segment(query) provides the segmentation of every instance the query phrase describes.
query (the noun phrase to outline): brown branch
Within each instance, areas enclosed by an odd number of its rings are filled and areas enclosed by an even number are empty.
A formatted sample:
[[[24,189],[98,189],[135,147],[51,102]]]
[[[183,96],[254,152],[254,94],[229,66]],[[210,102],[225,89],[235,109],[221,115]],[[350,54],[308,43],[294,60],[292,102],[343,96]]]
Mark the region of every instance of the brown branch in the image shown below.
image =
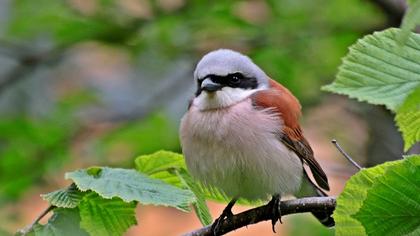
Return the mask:
[[[32,231],[35,225],[46,215],[51,211],[57,207],[49,204],[49,207],[44,210],[31,224],[22,229],[17,232],[17,235],[26,235],[31,231]]]
[[[307,198],[303,198],[291,200],[283,201],[281,203],[281,212],[282,216],[298,213],[311,212],[330,212],[334,211],[336,205],[336,201],[334,197],[311,197]],[[245,226],[257,223],[263,221],[271,220],[273,212],[272,207],[268,205],[257,207],[238,214],[234,216],[228,220],[224,220],[221,224],[220,229],[220,234],[225,234],[227,233]],[[213,232],[211,230],[211,225],[194,231],[184,234],[184,236],[213,236]]]

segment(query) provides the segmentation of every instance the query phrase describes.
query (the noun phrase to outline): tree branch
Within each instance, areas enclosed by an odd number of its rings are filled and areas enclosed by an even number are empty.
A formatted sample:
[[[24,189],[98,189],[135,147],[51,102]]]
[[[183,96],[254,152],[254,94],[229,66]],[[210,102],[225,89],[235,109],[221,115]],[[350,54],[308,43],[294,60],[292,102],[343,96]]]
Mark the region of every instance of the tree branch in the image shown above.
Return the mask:
[[[25,235],[29,233],[34,227],[37,223],[38,224],[41,219],[51,211],[56,208],[55,206],[51,205],[49,205],[48,208],[45,209],[31,224],[22,229],[17,232],[18,235]]]
[[[308,198],[303,198],[284,201],[281,202],[281,212],[282,216],[298,213],[311,212],[330,212],[334,211],[336,205],[336,201],[335,197],[310,197]],[[257,207],[238,214],[227,220],[221,222],[220,231],[221,235],[248,225],[254,224],[262,221],[271,220],[273,212],[271,206],[267,205]],[[211,225],[210,225],[183,235],[186,236],[213,236],[213,232],[211,230]]]

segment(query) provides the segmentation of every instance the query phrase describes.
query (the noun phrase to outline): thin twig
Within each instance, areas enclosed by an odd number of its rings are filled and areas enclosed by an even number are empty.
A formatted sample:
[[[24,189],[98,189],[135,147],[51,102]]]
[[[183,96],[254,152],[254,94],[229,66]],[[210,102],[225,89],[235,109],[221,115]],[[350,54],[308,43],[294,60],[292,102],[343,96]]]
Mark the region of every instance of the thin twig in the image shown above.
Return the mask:
[[[18,232],[19,235],[25,235],[29,233],[40,220],[52,210],[56,208],[56,206],[50,205],[49,206],[49,207],[44,210],[31,224],[20,230]]]
[[[331,141],[343,156],[353,165],[360,170],[364,168],[362,167],[350,157],[351,156],[347,154],[341,147],[337,141],[337,140],[334,139]]]
[[[310,197],[308,198],[303,198],[284,201],[280,202],[281,211],[281,215],[283,216],[291,214],[307,212],[333,212],[336,205],[336,201],[334,197]],[[271,220],[273,213],[272,206],[268,205],[264,205],[256,208],[251,209],[233,216],[232,218],[226,219],[221,223],[219,231],[222,235],[227,233],[245,226],[257,223],[263,221]],[[186,236],[213,236],[213,233],[211,229],[211,225],[210,225],[183,235]]]

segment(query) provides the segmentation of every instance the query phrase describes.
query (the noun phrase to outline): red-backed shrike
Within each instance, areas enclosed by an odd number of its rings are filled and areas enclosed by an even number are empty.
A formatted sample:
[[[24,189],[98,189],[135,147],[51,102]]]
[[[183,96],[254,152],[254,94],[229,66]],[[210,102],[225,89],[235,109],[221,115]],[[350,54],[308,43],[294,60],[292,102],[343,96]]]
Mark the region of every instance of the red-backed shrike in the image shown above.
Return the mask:
[[[206,54],[199,62],[194,73],[194,78],[197,85],[195,96],[181,122],[180,133],[181,144],[188,168],[191,174],[205,185],[215,187],[233,199],[213,226],[218,224],[220,220],[231,215],[231,208],[239,197],[251,200],[266,199],[273,196],[269,204],[273,204],[273,208],[276,216],[273,220],[273,226],[280,217],[279,206],[280,197],[289,194],[299,197],[306,196],[325,196],[321,189],[329,190],[328,180],[326,175],[314,157],[313,151],[303,135],[299,122],[301,107],[298,101],[288,89],[268,77],[250,58],[232,50],[220,49]],[[334,226],[334,221],[328,213],[313,213],[325,226]],[[310,180],[303,166],[308,165],[317,185]]]

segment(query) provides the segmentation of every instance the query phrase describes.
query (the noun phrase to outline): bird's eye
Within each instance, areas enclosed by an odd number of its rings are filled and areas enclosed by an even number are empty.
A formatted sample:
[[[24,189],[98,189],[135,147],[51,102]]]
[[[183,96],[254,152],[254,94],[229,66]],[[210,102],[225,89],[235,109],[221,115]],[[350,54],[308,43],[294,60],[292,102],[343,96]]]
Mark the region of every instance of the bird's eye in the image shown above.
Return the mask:
[[[238,74],[234,74],[230,76],[229,81],[230,83],[234,84],[238,84],[240,82],[241,78],[242,77]]]

